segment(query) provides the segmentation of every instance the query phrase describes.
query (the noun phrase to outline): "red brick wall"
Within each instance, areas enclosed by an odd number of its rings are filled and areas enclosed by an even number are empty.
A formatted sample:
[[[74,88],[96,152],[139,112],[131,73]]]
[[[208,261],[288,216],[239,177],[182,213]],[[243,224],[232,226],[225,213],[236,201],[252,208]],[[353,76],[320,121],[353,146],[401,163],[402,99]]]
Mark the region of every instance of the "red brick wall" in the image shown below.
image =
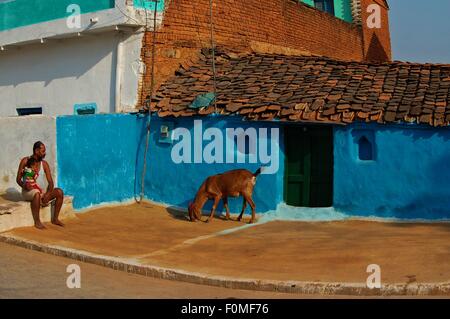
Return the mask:
[[[362,34],[360,27],[346,22],[294,0],[215,0],[213,9],[216,45],[240,52],[252,50],[256,47],[270,50],[274,48],[288,48],[339,59],[364,61],[364,52]],[[166,0],[166,9],[164,15],[162,27],[158,36],[158,42],[155,75],[156,88],[161,83],[174,74],[180,63],[190,63],[196,59],[199,48],[210,47],[209,0]],[[144,97],[148,94],[150,85],[151,38],[152,34],[147,33],[143,51],[143,56],[147,66],[142,95]]]
[[[363,35],[365,61],[379,61],[383,62],[392,60],[391,45],[389,26],[388,8],[385,1],[381,0],[361,0]],[[370,14],[366,10],[370,4],[378,4],[381,9],[381,28],[368,29],[367,25],[367,20]]]
[[[247,48],[250,41],[256,41],[279,45],[343,59],[362,59],[361,41],[358,29],[350,24],[298,2],[297,0],[271,0],[267,1],[255,0],[215,0],[213,12],[215,27],[215,37],[218,44],[224,44],[238,48]],[[184,41],[200,46],[209,43],[209,0],[173,0],[168,2],[164,20],[164,40],[182,45]]]

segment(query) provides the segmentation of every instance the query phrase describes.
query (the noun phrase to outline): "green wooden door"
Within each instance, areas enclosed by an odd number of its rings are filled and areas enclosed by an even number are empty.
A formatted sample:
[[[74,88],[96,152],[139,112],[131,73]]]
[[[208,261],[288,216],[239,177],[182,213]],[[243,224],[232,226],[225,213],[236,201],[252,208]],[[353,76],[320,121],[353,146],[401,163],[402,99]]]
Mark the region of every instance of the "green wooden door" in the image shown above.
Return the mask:
[[[301,127],[293,126],[285,128],[285,153],[286,157],[285,170],[285,200],[288,205],[303,207],[328,207],[332,206],[333,188],[333,136],[331,127]]]

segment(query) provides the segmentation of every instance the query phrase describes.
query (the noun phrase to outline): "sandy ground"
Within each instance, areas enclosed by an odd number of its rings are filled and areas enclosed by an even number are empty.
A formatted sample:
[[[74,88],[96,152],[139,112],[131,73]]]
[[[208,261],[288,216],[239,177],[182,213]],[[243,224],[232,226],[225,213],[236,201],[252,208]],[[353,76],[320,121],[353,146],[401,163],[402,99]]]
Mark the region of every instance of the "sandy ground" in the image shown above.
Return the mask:
[[[105,207],[81,214],[75,219],[68,222],[64,229],[49,224],[45,231],[28,228],[13,230],[11,234],[40,242],[74,248],[104,255],[126,257],[137,259],[142,263],[211,274],[243,278],[328,282],[366,282],[368,275],[366,269],[369,264],[378,264],[381,268],[381,278],[384,283],[427,282],[450,282],[450,223],[422,224],[386,223],[362,221],[316,222],[317,223],[275,221],[242,229],[226,234],[220,232],[245,225],[234,221],[225,221],[217,218],[211,223],[189,223],[186,216],[149,203],[139,205]]]

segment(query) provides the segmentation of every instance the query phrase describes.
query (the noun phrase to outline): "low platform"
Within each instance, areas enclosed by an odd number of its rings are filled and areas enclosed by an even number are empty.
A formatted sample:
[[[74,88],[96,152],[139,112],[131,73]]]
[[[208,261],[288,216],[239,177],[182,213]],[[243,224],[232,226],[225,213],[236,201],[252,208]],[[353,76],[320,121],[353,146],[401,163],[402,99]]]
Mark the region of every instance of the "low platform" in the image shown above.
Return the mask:
[[[0,194],[0,232],[3,232],[17,228],[34,226],[34,223],[29,202],[23,201],[19,193],[13,192],[9,193]],[[75,217],[72,206],[72,197],[66,196],[60,214],[60,219],[63,220],[73,218]],[[40,215],[42,222],[50,222],[54,212],[54,202],[51,205],[41,208]]]

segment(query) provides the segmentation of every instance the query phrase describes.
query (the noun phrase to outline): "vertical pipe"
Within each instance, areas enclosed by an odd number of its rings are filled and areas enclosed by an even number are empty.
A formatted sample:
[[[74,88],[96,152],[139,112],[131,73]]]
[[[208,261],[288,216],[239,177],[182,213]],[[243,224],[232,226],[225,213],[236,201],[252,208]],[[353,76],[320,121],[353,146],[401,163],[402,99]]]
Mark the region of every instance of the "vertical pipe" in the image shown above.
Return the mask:
[[[151,114],[151,105],[153,97],[155,72],[155,66],[156,44],[156,33],[157,33],[156,29],[157,25],[156,21],[157,17],[157,8],[158,0],[153,0],[155,5],[154,10],[153,22],[152,43],[152,54],[151,73],[150,94],[148,102],[148,120],[147,124],[146,145],[144,155],[143,171],[141,178],[141,184],[140,203],[143,199],[145,194],[145,178],[147,167],[147,156],[149,145],[150,134]],[[146,29],[147,32],[147,26]]]
[[[121,102],[121,88],[122,84],[123,62],[123,50],[124,52],[123,36],[121,32],[119,32],[119,41],[117,46],[116,57],[116,68],[115,81],[116,79],[115,88],[115,113],[119,113],[122,111]]]

